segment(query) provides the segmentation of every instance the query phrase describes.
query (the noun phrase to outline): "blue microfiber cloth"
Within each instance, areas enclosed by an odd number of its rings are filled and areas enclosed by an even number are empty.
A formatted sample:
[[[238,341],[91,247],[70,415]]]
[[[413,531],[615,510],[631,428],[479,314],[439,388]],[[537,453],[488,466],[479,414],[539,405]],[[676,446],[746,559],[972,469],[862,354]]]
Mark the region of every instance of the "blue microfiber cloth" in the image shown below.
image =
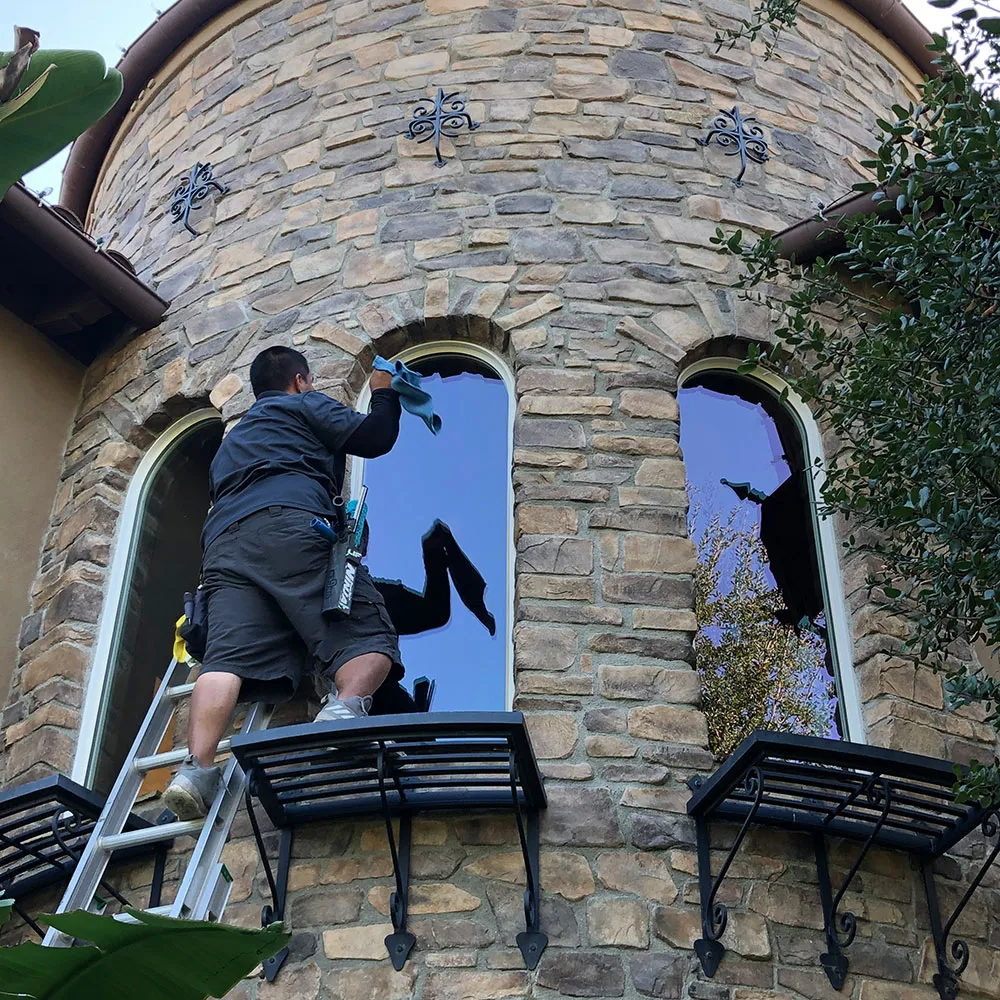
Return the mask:
[[[372,368],[393,374],[391,387],[399,396],[402,407],[423,420],[430,430],[435,435],[440,431],[442,424],[441,418],[433,410],[433,403],[430,394],[421,388],[422,375],[412,370],[400,361],[390,362],[379,356],[375,357]]]

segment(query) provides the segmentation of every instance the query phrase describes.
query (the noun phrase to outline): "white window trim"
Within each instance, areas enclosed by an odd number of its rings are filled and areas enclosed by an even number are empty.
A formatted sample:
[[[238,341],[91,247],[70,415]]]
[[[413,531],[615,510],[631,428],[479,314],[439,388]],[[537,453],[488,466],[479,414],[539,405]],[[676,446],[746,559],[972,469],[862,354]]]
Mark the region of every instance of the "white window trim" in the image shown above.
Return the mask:
[[[89,673],[71,779],[89,787],[96,770],[99,729],[110,689],[112,666],[125,606],[127,585],[130,579],[136,555],[141,517],[150,485],[176,442],[195,427],[210,421],[221,421],[219,410],[204,407],[176,421],[155,440],[138,464],[130,482],[115,532],[114,552],[105,583],[105,597]],[[149,655],[162,658],[163,669],[168,666],[171,650],[149,651]]]
[[[460,341],[441,340],[428,342],[409,347],[390,358],[408,363],[430,356],[447,355],[465,356],[486,364],[498,374],[507,389],[508,399],[507,499],[506,504],[507,515],[506,534],[508,553],[507,557],[506,606],[506,652],[505,703],[508,710],[512,707],[515,694],[514,685],[514,657],[513,642],[515,575],[513,467],[513,435],[516,404],[513,374],[503,360],[493,352],[476,344]],[[351,496],[357,496],[363,481],[364,460],[356,458],[352,460],[350,486]],[[370,400],[370,389],[367,381],[357,400],[357,409],[366,413]]]
[[[809,408],[787,383],[774,373],[759,368],[755,373],[739,377],[763,384],[778,394],[787,389],[786,405],[796,420],[803,435],[806,464],[811,473],[807,478],[817,534],[816,542],[823,594],[829,617],[829,632],[833,640],[831,649],[843,704],[847,732],[844,738],[864,744],[867,740],[859,683],[853,660],[853,634],[843,590],[838,544],[833,519],[819,513],[817,500],[826,477],[825,460],[819,428]],[[725,357],[713,357],[700,360],[682,371],[678,380],[679,388],[698,374],[714,371],[737,372],[742,361]]]

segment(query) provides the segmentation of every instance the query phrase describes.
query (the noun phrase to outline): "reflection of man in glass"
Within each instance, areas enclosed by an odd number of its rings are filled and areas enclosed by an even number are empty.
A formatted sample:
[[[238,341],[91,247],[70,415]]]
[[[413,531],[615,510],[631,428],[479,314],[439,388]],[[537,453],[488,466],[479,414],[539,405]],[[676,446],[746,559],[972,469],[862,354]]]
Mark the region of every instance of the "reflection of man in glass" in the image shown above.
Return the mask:
[[[329,621],[321,613],[331,545],[309,524],[314,516],[335,517],[333,498],[341,496],[347,454],[373,459],[391,450],[399,432],[400,403],[388,373],[372,372],[370,413],[366,416],[314,390],[306,357],[291,348],[271,347],[257,355],[249,371],[256,402],[223,441],[210,469],[211,508],[203,530],[203,585],[208,597],[209,629],[205,656],[192,698],[189,737],[190,752],[165,793],[164,804],[183,820],[203,816],[214,798],[220,773],[213,760],[238,700],[278,702],[294,696],[304,671],[316,660],[324,678],[335,688],[316,720],[350,719],[367,714],[374,694],[394,665],[401,667],[397,637],[381,597],[364,566],[359,567],[350,616]]]
[[[383,597],[391,621],[399,636],[425,633],[445,627],[451,620],[451,588],[452,582],[461,601],[485,627],[492,638],[496,633],[496,620],[487,608],[484,599],[486,585],[482,576],[458,544],[448,526],[437,519],[422,540],[425,581],[421,592],[406,586],[399,580],[374,579],[375,585]],[[372,714],[388,714],[427,710],[436,685],[426,677],[418,679],[416,686],[424,685],[424,701],[419,705],[399,683],[403,673],[402,667],[394,665],[386,680],[374,694]]]

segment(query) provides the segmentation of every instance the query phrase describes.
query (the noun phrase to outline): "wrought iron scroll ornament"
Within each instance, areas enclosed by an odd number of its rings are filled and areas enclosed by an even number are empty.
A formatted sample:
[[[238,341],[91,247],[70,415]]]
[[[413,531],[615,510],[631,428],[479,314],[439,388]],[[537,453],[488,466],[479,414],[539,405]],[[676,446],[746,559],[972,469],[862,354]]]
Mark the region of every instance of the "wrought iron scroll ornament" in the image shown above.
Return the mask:
[[[843,801],[829,818],[828,822],[849,809],[862,793],[869,808],[881,810],[854,863],[848,872],[838,892],[831,897],[832,893],[825,842],[822,835],[815,836],[815,843],[820,894],[824,913],[824,928],[828,950],[820,956],[820,962],[832,986],[839,991],[844,987],[849,967],[849,961],[842,951],[853,943],[857,932],[857,917],[850,911],[838,912],[844,897],[887,820],[893,801],[892,790],[887,777],[874,773],[867,781]]]
[[[170,209],[174,223],[180,221],[193,236],[201,235],[191,226],[189,219],[191,211],[198,208],[213,186],[222,194],[228,193],[229,188],[214,178],[211,164],[198,162],[173,191]]]
[[[724,903],[716,901],[716,897],[743,840],[761,805],[765,790],[764,778],[759,768],[754,767],[748,771],[737,794],[741,799],[749,799],[752,803],[746,817],[714,882],[709,883],[710,875],[710,849],[707,827],[702,820],[698,819],[697,840],[702,916],[702,938],[695,942],[694,948],[704,970],[709,977],[713,977],[725,952],[720,940],[728,924],[728,911]]]
[[[950,917],[942,925],[932,864],[925,865],[923,872],[937,960],[938,971],[933,978],[933,982],[942,1000],[954,1000],[958,995],[959,979],[970,961],[970,948],[965,940],[957,937],[949,942],[951,930],[973,895],[1000,854],[1000,809],[994,808],[984,816],[981,822],[982,835],[989,840],[996,838],[996,843],[976,876],[972,881]]]
[[[738,106],[734,106],[731,110],[718,112],[707,135],[703,138],[697,138],[696,142],[702,146],[708,146],[714,138],[727,155],[740,155],[741,169],[734,181],[735,186],[741,187],[749,159],[756,163],[762,163],[768,160],[769,156],[768,144],[764,136],[763,128],[752,115],[743,116]]]
[[[440,136],[456,137],[464,126],[472,131],[480,127],[465,110],[465,100],[459,98],[457,91],[446,95],[440,87],[432,104],[427,98],[415,107],[406,134],[408,138],[414,139],[420,143],[434,139],[437,166],[442,167],[445,163],[440,150]]]
[[[711,777],[694,776],[687,781],[693,793],[687,808],[695,823],[703,934],[694,946],[706,977],[713,977],[726,950],[721,942],[726,922],[725,907],[715,901],[719,888],[749,823],[812,835],[826,947],[819,961],[834,990],[845,988],[849,966],[847,951],[858,933],[859,921],[844,903],[872,849],[899,851],[920,860],[938,969],[932,980],[941,1000],[955,1000],[974,948],[954,932],[970,901],[1000,858],[1000,806],[957,801],[954,792],[955,771],[948,761],[832,739],[757,731]],[[934,866],[979,828],[986,842],[967,888],[950,913],[941,913]],[[717,878],[711,876],[710,823],[744,823]],[[831,883],[827,844],[828,837],[860,844],[857,853],[838,890]]]

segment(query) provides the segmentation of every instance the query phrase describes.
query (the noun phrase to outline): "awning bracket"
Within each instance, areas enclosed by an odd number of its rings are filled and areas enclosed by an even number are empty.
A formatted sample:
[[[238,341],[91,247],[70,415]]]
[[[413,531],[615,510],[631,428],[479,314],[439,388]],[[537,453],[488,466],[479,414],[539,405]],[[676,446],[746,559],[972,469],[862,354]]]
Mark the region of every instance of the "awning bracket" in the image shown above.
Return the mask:
[[[282,828],[277,874],[273,871],[268,857],[268,853],[255,812],[253,801],[258,793],[258,781],[256,771],[251,771],[247,776],[244,793],[246,806],[258,852],[263,866],[271,897],[272,903],[264,906],[261,912],[261,927],[268,927],[271,923],[284,920],[293,836],[293,827]],[[287,946],[262,963],[267,982],[273,982],[290,952]]]
[[[714,882],[711,877],[711,850],[708,823],[700,816],[696,821],[696,835],[701,905],[702,938],[696,941],[694,947],[705,974],[709,977],[713,977],[725,953],[725,948],[720,941],[728,922],[728,910],[724,903],[716,901],[717,894],[760,806],[764,796],[764,780],[759,768],[750,768],[743,780],[741,793],[753,799],[753,803]]]
[[[981,822],[981,831],[986,839],[998,838],[996,843],[947,921],[942,923],[932,861],[924,863],[922,869],[938,968],[933,980],[941,1000],[954,1000],[958,996],[959,978],[969,963],[970,951],[968,943],[962,938],[956,937],[949,942],[952,928],[988,872],[1000,854],[1000,808],[994,808],[985,815]]]
[[[840,904],[888,817],[892,802],[892,790],[885,776],[874,774],[859,788],[857,793],[849,797],[831,814],[830,820],[841,814],[861,793],[872,808],[881,807],[881,812],[835,897],[832,892],[825,838],[822,834],[814,834],[814,840],[819,888],[824,920],[824,929],[828,951],[820,955],[820,962],[832,986],[837,990],[842,990],[850,964],[842,951],[851,945],[857,933],[857,917],[851,912],[846,910],[838,915]]]
[[[540,830],[538,809],[528,809],[526,822],[523,816],[518,791],[517,757],[512,747],[509,751],[509,772],[514,811],[526,874],[526,888],[524,896],[524,906],[526,930],[515,937],[517,945],[529,970],[535,969],[548,943],[548,938],[540,929],[540,894],[539,853]]]
[[[383,819],[385,823],[396,887],[390,898],[390,914],[394,932],[386,936],[385,943],[392,965],[396,971],[401,971],[416,941],[416,937],[405,928],[407,924],[412,818],[408,812],[401,813],[399,820],[399,843],[397,847],[385,784],[387,771],[391,771],[391,764],[387,761],[385,744],[379,743],[377,757],[377,771]],[[405,795],[397,781],[396,787],[403,801]]]

